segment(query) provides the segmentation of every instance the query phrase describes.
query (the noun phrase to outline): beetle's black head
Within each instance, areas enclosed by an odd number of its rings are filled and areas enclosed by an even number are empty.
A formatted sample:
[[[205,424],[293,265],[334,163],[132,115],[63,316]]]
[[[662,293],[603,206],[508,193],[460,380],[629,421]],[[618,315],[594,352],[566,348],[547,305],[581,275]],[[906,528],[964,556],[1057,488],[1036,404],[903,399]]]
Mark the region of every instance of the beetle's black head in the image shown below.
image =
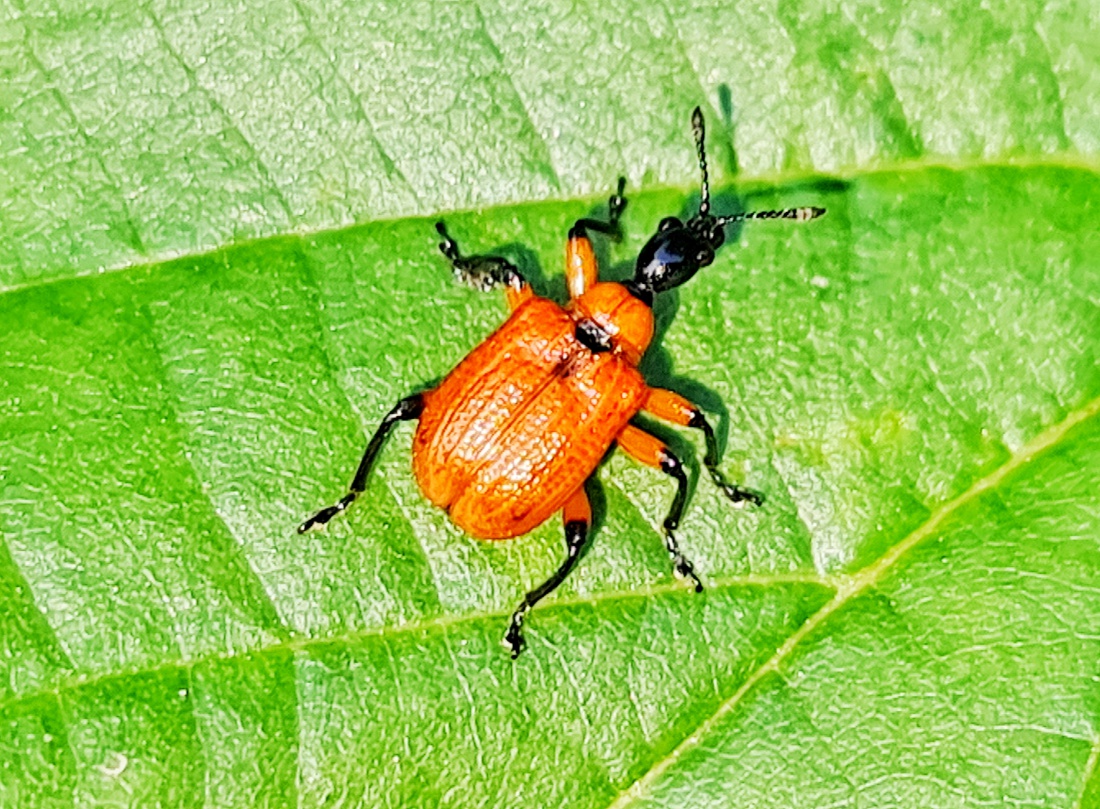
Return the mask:
[[[715,217],[697,214],[685,223],[672,216],[661,221],[658,231],[643,248],[639,254],[631,286],[641,292],[655,293],[669,290],[686,282],[700,269],[713,263],[716,249],[724,243],[724,231]]]
[[[799,222],[808,221],[824,215],[826,209],[817,207],[801,207],[778,210],[762,210],[717,217],[710,213],[709,181],[704,145],[704,120],[700,108],[696,107],[692,116],[692,126],[702,178],[701,198],[698,212],[685,223],[673,216],[662,220],[655,235],[648,241],[639,254],[633,279],[625,284],[635,296],[652,305],[653,294],[680,286],[696,274],[698,270],[712,263],[717,249],[724,243],[724,228],[727,223],[752,219],[789,219]]]
[[[704,122],[701,110],[697,107],[692,114],[692,125],[703,179],[699,211],[685,223],[672,216],[661,221],[657,232],[642,249],[637,260],[634,277],[628,286],[644,299],[651,299],[654,293],[666,291],[685,283],[700,269],[713,263],[715,251],[724,243],[724,221],[710,214],[709,184],[704,145]]]
[[[699,212],[685,223],[673,216],[662,220],[656,233],[641,250],[637,260],[634,278],[626,284],[631,293],[651,304],[653,294],[674,288],[686,282],[700,269],[712,263],[717,249],[724,243],[724,227],[727,223],[749,219],[787,219],[802,223],[825,215],[825,209],[818,207],[797,207],[778,210],[762,210],[717,217],[710,214],[706,183],[705,161],[701,160],[704,171],[704,190]]]

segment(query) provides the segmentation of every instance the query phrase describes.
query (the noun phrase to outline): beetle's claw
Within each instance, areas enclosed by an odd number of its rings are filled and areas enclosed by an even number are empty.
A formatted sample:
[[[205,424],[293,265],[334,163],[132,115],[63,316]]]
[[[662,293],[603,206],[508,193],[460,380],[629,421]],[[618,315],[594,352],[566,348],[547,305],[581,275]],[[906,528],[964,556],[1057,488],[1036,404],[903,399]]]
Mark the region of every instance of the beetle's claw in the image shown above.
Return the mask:
[[[510,655],[513,660],[517,658],[525,647],[526,643],[521,630],[521,622],[514,618],[502,641],[502,645],[510,650]]]
[[[704,588],[700,580],[695,572],[691,563],[682,557],[676,563],[675,571],[678,575],[687,580],[693,582],[693,588],[696,593],[702,592]]]
[[[674,569],[675,573],[680,577],[693,583],[693,588],[695,592],[702,592],[704,588],[700,580],[694,570],[693,564],[685,557],[681,554],[677,553],[673,555]]]
[[[300,535],[312,531],[322,532],[326,529],[328,520],[318,519],[318,517],[314,516],[299,525],[297,531]]]
[[[331,517],[335,515],[339,510],[334,507],[329,507],[320,511],[299,525],[297,530],[299,534],[303,534],[313,529],[322,530]]]
[[[299,525],[298,530],[298,534],[303,534],[313,528],[323,529],[326,524],[335,516],[344,511],[355,501],[358,496],[359,492],[353,491],[347,494],[335,505],[324,508]]]

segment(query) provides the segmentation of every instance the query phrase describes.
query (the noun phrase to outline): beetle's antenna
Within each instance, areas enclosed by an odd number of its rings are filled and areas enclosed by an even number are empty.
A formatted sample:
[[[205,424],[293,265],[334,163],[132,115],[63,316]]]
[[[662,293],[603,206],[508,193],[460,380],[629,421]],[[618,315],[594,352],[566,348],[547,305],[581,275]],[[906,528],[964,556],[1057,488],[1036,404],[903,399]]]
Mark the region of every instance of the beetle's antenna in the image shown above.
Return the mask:
[[[704,145],[705,131],[704,119],[700,107],[696,106],[692,114],[692,123],[693,133],[697,148],[699,167],[702,173],[702,186],[701,197],[698,215],[703,218],[708,215],[710,206],[709,177]]]
[[[792,219],[798,222],[809,221],[823,216],[826,212],[825,208],[808,206],[786,209],[753,211],[730,215],[717,218],[717,225],[722,226],[729,223],[753,219]]]

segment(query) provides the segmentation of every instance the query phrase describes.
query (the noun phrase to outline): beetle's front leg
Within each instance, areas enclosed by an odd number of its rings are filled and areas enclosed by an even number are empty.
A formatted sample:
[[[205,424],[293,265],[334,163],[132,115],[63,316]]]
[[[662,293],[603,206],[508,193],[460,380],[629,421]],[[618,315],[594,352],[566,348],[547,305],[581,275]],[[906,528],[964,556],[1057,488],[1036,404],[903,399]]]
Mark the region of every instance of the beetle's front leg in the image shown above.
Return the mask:
[[[524,648],[525,642],[522,631],[523,621],[528,610],[562,583],[576,564],[589,536],[591,521],[591,510],[589,501],[582,485],[567,501],[562,512],[565,534],[567,556],[553,575],[542,584],[527,594],[513,614],[509,628],[503,640],[503,644],[509,649],[514,660]]]
[[[449,236],[442,221],[437,221],[436,229],[443,240],[439,245],[440,250],[450,261],[456,277],[463,283],[481,291],[487,291],[499,285],[504,285],[509,306],[513,310],[533,295],[530,285],[515,266],[505,257],[489,255],[462,256],[455,241]]]
[[[620,447],[634,458],[671,476],[677,481],[677,490],[668,514],[663,524],[666,548],[672,560],[676,573],[693,582],[696,593],[704,590],[691,562],[681,552],[674,532],[678,527],[686,501],[688,485],[688,480],[681,461],[657,438],[632,425],[627,425],[616,439]]]
[[[577,220],[569,232],[566,251],[566,276],[570,297],[575,299],[598,281],[598,268],[592,243],[588,231],[593,231],[606,234],[616,241],[621,240],[621,230],[619,220],[627,202],[623,195],[626,179],[620,176],[616,193],[609,198],[609,218],[607,222],[586,218]]]
[[[728,482],[718,468],[719,458],[717,439],[713,429],[700,409],[684,397],[671,391],[660,389],[651,389],[643,410],[661,419],[683,426],[699,429],[704,433],[706,444],[706,453],[704,459],[704,465],[713,481],[733,503],[740,505],[746,502],[758,507],[764,503],[764,496],[760,492]]]

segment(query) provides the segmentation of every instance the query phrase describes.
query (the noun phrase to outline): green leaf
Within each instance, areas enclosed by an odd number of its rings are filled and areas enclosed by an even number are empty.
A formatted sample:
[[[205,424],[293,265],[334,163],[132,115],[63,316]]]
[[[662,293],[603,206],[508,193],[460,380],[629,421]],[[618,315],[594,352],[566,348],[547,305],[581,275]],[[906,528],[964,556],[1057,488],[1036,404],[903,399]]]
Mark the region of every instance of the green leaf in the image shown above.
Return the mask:
[[[0,323],[0,806],[783,806],[1100,806],[1100,362],[1099,30],[1089,4],[908,4],[896,12],[866,5],[580,6],[271,3],[217,7],[186,0],[17,7],[6,4],[0,30]],[[728,475],[768,494],[762,510],[734,510],[701,478],[683,520],[682,543],[709,587],[697,596],[672,577],[659,530],[672,493],[668,479],[615,453],[600,469],[597,539],[567,583],[528,618],[529,651],[513,663],[498,643],[518,598],[561,560],[562,538],[556,519],[516,543],[475,543],[421,497],[409,469],[410,430],[396,430],[364,498],[326,532],[297,536],[297,521],[340,494],[380,416],[401,396],[440,377],[506,316],[501,302],[453,284],[431,226],[440,211],[465,249],[509,253],[544,294],[562,296],[561,247],[571,221],[600,210],[620,171],[629,177],[625,240],[602,255],[606,276],[621,279],[658,220],[697,205],[688,111],[704,103],[718,211],[813,204],[830,212],[807,226],[763,221],[732,229],[714,265],[658,303],[658,340],[642,365],[649,381],[689,395],[717,417]],[[698,436],[651,424],[684,457],[702,450]]]

